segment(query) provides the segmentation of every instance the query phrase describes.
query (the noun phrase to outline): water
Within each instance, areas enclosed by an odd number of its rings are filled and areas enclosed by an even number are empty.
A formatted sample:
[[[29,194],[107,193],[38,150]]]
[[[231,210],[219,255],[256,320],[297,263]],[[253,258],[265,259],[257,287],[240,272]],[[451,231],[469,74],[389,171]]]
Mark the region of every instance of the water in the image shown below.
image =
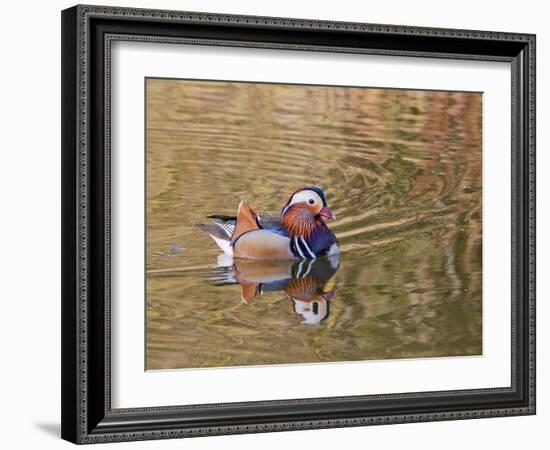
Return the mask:
[[[146,369],[164,369],[473,355],[482,353],[481,230],[481,94],[402,90],[163,80],[150,79],[147,83],[147,315]],[[234,214],[242,197],[258,212],[278,213],[294,190],[307,185],[320,185],[327,195],[328,205],[339,219],[328,224],[340,241],[342,253],[336,260],[316,262],[312,267],[296,264],[217,260],[221,252],[211,238],[190,225],[210,214]],[[251,281],[261,287],[250,288]]]

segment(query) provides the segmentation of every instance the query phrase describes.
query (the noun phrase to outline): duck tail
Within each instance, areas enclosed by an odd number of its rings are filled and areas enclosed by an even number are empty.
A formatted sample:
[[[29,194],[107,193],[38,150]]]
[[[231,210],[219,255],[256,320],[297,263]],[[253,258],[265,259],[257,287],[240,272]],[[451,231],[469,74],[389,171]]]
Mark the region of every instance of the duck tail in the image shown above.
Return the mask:
[[[249,206],[246,202],[241,201],[239,205],[237,216],[213,215],[207,217],[213,219],[213,223],[208,224],[202,223],[192,223],[193,226],[200,230],[209,234],[223,252],[228,255],[233,255],[233,243],[243,234],[249,231],[260,229],[257,220],[257,215]]]
[[[235,228],[235,220],[224,220],[217,218],[211,224],[197,223],[192,223],[193,226],[200,230],[209,234],[210,236],[224,253],[233,256],[233,250],[231,244],[231,237]]]

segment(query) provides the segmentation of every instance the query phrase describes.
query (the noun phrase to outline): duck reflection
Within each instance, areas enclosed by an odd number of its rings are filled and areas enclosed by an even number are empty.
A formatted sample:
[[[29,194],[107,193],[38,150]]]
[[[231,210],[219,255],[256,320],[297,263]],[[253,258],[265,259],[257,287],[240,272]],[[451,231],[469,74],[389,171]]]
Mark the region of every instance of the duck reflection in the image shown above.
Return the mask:
[[[220,285],[231,284],[240,284],[242,300],[246,303],[250,303],[257,297],[271,292],[284,291],[288,299],[292,301],[295,313],[301,316],[303,325],[318,325],[330,315],[330,301],[335,294],[334,283],[334,276],[340,266],[339,255],[334,255],[313,260],[291,261],[263,261],[243,259],[237,259],[229,261],[219,261],[223,267],[219,267],[214,278],[215,283]]]

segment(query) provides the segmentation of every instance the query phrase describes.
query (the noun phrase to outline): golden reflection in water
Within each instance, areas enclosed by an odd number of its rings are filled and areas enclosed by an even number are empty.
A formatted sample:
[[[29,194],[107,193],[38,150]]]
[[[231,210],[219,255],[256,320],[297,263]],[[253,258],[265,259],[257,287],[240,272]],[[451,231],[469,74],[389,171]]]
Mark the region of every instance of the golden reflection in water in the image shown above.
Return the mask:
[[[258,261],[243,259],[231,259],[226,267],[222,265],[222,271],[215,274],[212,279],[218,284],[238,284],[241,289],[241,299],[247,304],[257,297],[262,297],[265,293],[284,292],[286,296],[292,303],[293,309],[302,319],[302,324],[313,325],[318,325],[330,315],[330,301],[335,293],[334,285],[331,281],[339,267],[339,254],[314,260],[292,261]]]
[[[470,355],[479,355],[482,349],[481,130],[482,94],[450,92],[150,79],[147,83],[147,322],[146,360],[148,369],[208,367]],[[209,237],[190,225],[210,214],[234,215],[240,198],[245,198],[258,213],[278,213],[291,192],[304,185],[321,185],[338,220],[329,224],[341,243],[342,253],[335,270],[328,260],[316,262],[307,276],[305,265],[233,261],[218,263],[219,249]]]

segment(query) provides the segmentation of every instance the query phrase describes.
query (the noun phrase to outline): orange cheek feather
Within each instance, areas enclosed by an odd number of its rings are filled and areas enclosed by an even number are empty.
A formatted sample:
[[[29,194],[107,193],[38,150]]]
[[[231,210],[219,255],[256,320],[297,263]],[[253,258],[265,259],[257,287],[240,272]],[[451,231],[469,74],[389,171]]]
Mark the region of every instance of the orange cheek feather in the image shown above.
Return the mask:
[[[292,236],[302,236],[307,237],[311,235],[315,227],[315,221],[313,220],[314,214],[310,211],[309,206],[314,206],[304,203],[300,203],[292,206],[284,216],[282,222],[288,231]]]
[[[307,209],[314,215],[318,214],[320,210],[320,208],[315,203],[314,205],[306,204]]]

